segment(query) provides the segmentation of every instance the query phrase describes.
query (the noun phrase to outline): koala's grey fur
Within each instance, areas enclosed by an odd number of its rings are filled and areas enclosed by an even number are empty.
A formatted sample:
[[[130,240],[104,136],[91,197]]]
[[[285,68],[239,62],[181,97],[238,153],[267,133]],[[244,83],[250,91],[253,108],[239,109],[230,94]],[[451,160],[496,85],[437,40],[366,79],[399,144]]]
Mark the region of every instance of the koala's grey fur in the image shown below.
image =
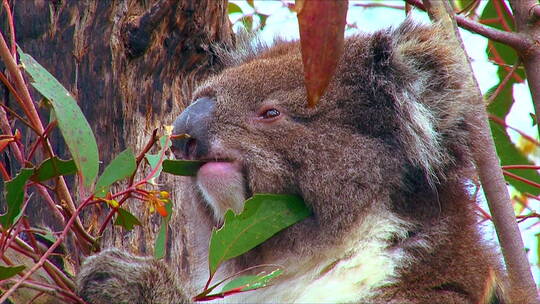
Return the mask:
[[[186,142],[174,144],[185,157],[230,162],[222,180],[207,179],[202,173],[187,181],[193,206],[210,206],[200,209],[201,233],[207,234],[212,225],[217,225],[227,207],[234,208],[253,193],[289,193],[301,195],[313,212],[313,216],[283,231],[255,249],[225,265],[219,276],[223,278],[248,267],[260,264],[281,264],[287,272],[267,288],[224,299],[229,302],[306,303],[320,302],[387,303],[490,303],[494,298],[503,303],[499,285],[503,282],[498,256],[481,238],[471,189],[467,186],[474,173],[468,142],[469,126],[466,117],[484,109],[474,109],[469,102],[474,91],[464,84],[464,69],[436,26],[420,26],[408,21],[396,29],[348,38],[336,74],[316,108],[307,108],[301,56],[298,42],[281,42],[273,46],[222,54],[222,61],[230,64],[221,73],[205,81],[193,94],[199,105],[193,105],[175,122],[175,132],[195,135],[190,147]],[[165,266],[163,262],[132,256],[116,250],[106,251],[88,259],[78,276],[79,294],[90,303],[185,303],[190,301],[194,288],[202,288],[207,270],[205,255],[207,242],[197,247],[184,249],[200,253],[201,261],[191,281],[177,281],[178,265]],[[260,119],[265,109],[277,109],[282,114],[275,121]],[[182,249],[171,253],[179,259]]]

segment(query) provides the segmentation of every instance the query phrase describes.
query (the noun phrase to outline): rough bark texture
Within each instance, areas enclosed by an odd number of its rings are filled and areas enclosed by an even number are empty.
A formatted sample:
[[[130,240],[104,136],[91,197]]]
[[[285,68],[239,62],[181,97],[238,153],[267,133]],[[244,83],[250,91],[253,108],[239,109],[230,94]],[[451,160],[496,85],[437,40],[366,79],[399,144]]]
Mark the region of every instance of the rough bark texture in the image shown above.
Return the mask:
[[[97,140],[103,169],[117,153],[128,147],[138,152],[148,140],[153,129],[172,124],[173,120],[189,102],[191,87],[195,82],[219,67],[214,64],[212,44],[230,45],[234,38],[228,21],[226,0],[180,0],[62,1],[27,0],[12,1],[18,45],[26,52],[30,54],[53,74],[75,96],[92,127]],[[146,207],[128,201],[129,207],[144,225],[127,234],[121,228],[107,229],[101,244],[105,247],[113,246],[126,248],[137,254],[152,254],[153,242],[160,223],[159,215],[151,215]],[[95,234],[109,210],[96,210],[85,214],[85,222]],[[30,204],[30,212],[39,223],[50,224],[38,200]],[[174,178],[168,177],[160,180],[166,184],[161,187],[172,191],[172,198],[179,197],[181,190],[174,187]],[[67,154],[57,133],[52,140],[60,155]],[[189,235],[193,228],[186,224],[186,231],[180,232]],[[187,214],[178,219],[190,218]],[[187,271],[190,265],[182,265]]]

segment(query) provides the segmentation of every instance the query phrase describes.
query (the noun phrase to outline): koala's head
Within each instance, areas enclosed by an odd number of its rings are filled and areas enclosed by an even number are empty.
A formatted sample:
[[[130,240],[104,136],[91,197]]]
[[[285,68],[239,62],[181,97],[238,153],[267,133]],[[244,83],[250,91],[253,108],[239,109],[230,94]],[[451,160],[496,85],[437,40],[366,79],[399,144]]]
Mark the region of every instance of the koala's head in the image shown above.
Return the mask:
[[[386,208],[392,204],[398,192],[409,186],[406,179],[416,178],[418,183],[439,184],[448,171],[466,161],[467,151],[462,147],[466,134],[464,116],[469,89],[463,87],[464,74],[436,27],[426,27],[407,22],[397,29],[348,38],[338,68],[328,89],[315,108],[307,108],[299,42],[287,42],[253,52],[242,50],[222,59],[231,64],[219,74],[208,79],[197,88],[193,95],[193,101],[175,121],[173,134],[190,134],[188,139],[177,140],[172,144],[179,158],[209,161],[199,171],[195,179],[198,189],[214,211],[215,217],[220,220],[227,208],[240,211],[246,198],[255,193],[299,193],[313,210],[315,219],[322,223],[339,217],[338,226],[345,227],[353,222],[368,208]]]

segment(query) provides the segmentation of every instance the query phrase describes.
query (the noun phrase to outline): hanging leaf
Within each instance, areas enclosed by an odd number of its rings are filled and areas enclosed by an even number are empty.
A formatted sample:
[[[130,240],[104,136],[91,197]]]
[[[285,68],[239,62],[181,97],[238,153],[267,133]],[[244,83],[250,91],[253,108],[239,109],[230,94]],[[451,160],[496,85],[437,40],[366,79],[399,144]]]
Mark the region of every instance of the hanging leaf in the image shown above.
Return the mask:
[[[23,212],[22,206],[23,204],[25,191],[25,185],[28,180],[32,175],[34,171],[34,169],[23,168],[16,177],[6,183],[6,190],[7,212],[3,215],[0,216],[0,223],[5,230],[8,229],[22,216]]]
[[[297,0],[296,2],[299,26],[302,58],[304,69],[305,86],[307,91],[308,105],[313,108],[324,93],[334,73],[342,53],[344,38],[344,34],[348,5],[348,1],[344,0],[336,1],[325,1]]]
[[[96,197],[105,197],[108,191],[110,186],[114,183],[130,176],[135,172],[136,168],[136,160],[131,149],[128,148],[116,156],[111,162],[105,169],[103,173],[99,178],[96,184],[95,191],[94,193]]]
[[[59,176],[75,174],[77,171],[77,166],[73,160],[62,160],[55,156],[44,161],[39,166],[35,171],[35,173],[31,176],[30,180],[41,182]]]
[[[235,13],[239,13],[243,14],[243,12],[241,8],[236,4],[228,2],[228,13],[229,15]]]
[[[137,225],[141,225],[140,221],[132,214],[128,211],[127,210],[122,208],[118,208],[117,211],[117,215],[114,224],[122,227],[128,231],[134,230],[133,229],[136,224]]]
[[[9,266],[11,267],[0,266],[0,280],[3,280],[8,279],[14,276],[23,271],[26,267],[23,265],[18,265],[16,266]]]
[[[95,138],[91,129],[81,110],[72,96],[51,74],[29,55],[18,49],[19,56],[25,70],[31,77],[31,83],[44,97],[48,99],[53,108],[60,130],[78,168],[83,178],[84,185],[89,188],[93,183],[98,173],[99,159],[97,146]]]
[[[517,62],[518,56],[516,51],[508,45],[490,40],[486,49],[486,53],[489,59],[504,66],[499,66],[499,79],[502,80],[505,74],[503,76],[502,71],[507,71],[511,68],[503,65],[512,65]],[[491,22],[486,25],[504,31],[510,30],[513,31],[515,27],[513,21],[512,16],[508,15],[507,11],[500,6],[502,5],[498,0],[496,1],[490,0],[488,4],[485,7],[480,18],[482,20],[493,20],[497,19],[504,20],[503,22]],[[520,79],[525,79],[526,77],[524,69],[517,68],[516,73]]]
[[[165,208],[167,209],[167,216],[162,219],[160,229],[156,238],[154,246],[154,259],[161,259],[165,257],[166,253],[167,234],[169,221],[173,211],[172,208],[172,204],[168,203],[170,204],[165,204]]]
[[[490,120],[490,125],[496,149],[502,166],[511,165],[533,165],[516,147],[511,141],[505,129],[499,125]],[[505,177],[506,181],[516,188],[517,191],[529,193],[533,195],[540,195],[540,189],[528,184],[509,177]],[[540,184],[540,175],[534,170],[508,170],[519,176]]]
[[[310,211],[299,196],[291,195],[263,194],[256,194],[245,202],[245,206],[242,214],[236,215],[230,209],[226,212],[223,226],[218,231],[214,230],[211,236],[209,254],[209,264],[211,276],[213,275],[221,263],[244,253],[267,240],[278,232],[309,216]]]
[[[200,167],[207,162],[200,161],[176,160],[163,160],[163,171],[171,174],[183,176],[195,176]]]

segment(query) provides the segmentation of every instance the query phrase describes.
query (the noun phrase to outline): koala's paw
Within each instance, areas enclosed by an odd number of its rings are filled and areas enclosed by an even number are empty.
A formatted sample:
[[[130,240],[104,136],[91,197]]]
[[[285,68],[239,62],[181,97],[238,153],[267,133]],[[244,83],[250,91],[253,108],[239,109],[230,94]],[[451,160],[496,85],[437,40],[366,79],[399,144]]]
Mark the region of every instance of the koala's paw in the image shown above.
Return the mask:
[[[109,249],[86,259],[81,268],[76,281],[78,294],[87,302],[93,304],[116,303],[120,304],[151,303],[162,303],[162,304],[187,302],[184,296],[179,292],[174,279],[164,264],[149,258],[138,257],[116,249]]]

